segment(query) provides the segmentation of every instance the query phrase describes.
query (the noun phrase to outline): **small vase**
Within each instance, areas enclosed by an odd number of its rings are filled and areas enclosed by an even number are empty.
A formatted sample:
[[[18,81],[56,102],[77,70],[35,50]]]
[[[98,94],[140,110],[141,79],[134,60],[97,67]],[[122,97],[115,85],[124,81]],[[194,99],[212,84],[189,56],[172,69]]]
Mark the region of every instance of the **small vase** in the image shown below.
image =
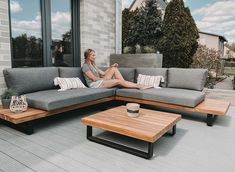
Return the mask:
[[[19,112],[23,112],[27,110],[28,104],[26,100],[26,96],[24,95],[20,96],[12,96],[11,102],[10,105],[10,110],[13,112],[17,112],[15,113]]]
[[[4,109],[9,109],[10,107],[11,99],[1,99],[2,105]]]

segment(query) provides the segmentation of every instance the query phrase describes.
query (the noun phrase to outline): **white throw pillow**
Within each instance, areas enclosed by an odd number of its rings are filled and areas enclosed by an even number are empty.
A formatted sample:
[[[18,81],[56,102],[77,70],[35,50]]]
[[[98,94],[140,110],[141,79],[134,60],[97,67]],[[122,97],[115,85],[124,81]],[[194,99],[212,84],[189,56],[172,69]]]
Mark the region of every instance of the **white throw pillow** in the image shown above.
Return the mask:
[[[162,76],[155,76],[145,75],[139,74],[137,78],[137,84],[145,85],[147,86],[151,86],[155,88],[160,88],[159,86],[161,82],[164,82],[164,77]]]
[[[59,91],[63,91],[74,88],[86,88],[86,87],[78,77],[74,78],[64,78],[56,77],[54,80],[54,84],[55,86],[59,85],[61,89],[57,90]]]

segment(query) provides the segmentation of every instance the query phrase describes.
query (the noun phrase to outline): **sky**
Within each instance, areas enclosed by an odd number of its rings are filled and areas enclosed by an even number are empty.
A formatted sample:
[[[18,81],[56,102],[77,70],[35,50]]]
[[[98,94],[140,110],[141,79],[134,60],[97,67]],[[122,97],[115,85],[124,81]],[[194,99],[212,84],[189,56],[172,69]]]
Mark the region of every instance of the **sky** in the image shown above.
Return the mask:
[[[225,37],[229,42],[235,42],[235,0],[185,0],[185,5],[189,7],[192,15],[200,31],[202,31],[221,35]],[[123,4],[123,8],[128,7],[129,7],[133,0],[122,0]]]
[[[22,34],[23,33],[27,33],[28,36],[32,36],[32,35],[40,38],[42,37],[41,28],[41,20],[40,5],[40,1],[38,0],[10,0],[11,14],[12,35],[15,37]],[[51,24],[52,30],[52,39],[62,39],[62,35],[71,29],[71,12],[70,1],[66,0],[51,0],[51,18],[52,26]]]

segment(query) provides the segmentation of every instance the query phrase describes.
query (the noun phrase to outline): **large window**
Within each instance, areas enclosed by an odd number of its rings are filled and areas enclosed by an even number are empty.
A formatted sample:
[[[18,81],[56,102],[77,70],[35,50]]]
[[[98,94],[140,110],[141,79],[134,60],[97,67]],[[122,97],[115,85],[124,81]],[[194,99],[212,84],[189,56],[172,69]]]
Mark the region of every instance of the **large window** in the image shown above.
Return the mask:
[[[12,45],[12,56],[13,54],[12,63],[12,67],[25,66],[43,66],[42,37],[42,28],[41,19],[40,0],[25,0],[15,1],[11,0],[11,11]]]
[[[74,57],[78,58],[80,53],[79,35],[79,12],[79,0],[10,0],[11,31],[12,49],[12,67],[28,67],[51,66],[80,66],[79,59],[75,59]]]

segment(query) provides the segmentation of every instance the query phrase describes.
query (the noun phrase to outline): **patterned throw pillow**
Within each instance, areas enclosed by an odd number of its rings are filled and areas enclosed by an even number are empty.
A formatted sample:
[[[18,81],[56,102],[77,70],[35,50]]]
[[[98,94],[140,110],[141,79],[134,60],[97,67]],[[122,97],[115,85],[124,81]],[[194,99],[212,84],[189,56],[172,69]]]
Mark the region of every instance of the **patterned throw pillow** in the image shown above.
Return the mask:
[[[78,88],[86,88],[86,87],[78,77],[74,78],[64,78],[56,77],[54,80],[54,84],[55,86],[59,85],[61,89],[57,90],[60,91],[64,91],[69,89]]]
[[[164,82],[164,77],[162,76],[155,76],[145,75],[139,74],[137,78],[137,84],[139,84],[149,86],[153,86],[155,88],[160,88],[159,86],[161,82]]]

